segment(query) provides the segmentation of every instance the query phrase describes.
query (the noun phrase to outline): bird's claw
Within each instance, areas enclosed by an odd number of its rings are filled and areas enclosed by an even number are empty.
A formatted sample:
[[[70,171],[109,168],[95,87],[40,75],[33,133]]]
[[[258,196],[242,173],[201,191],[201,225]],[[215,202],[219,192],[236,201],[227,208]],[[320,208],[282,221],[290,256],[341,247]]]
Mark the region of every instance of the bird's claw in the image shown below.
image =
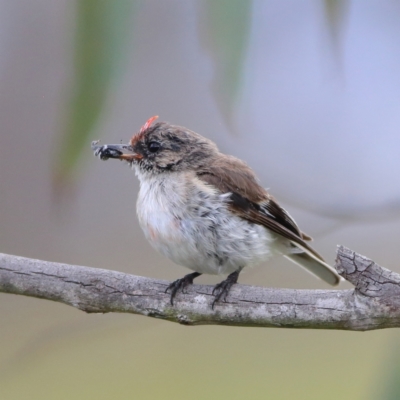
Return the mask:
[[[179,290],[181,288],[183,293],[184,289],[189,283],[185,282],[185,276],[184,278],[178,279],[174,281],[169,285],[165,291],[165,293],[168,293],[169,289],[171,291],[170,302],[171,305],[173,305],[173,302],[174,298]]]
[[[214,309],[215,304],[221,301],[226,302],[226,300],[231,288],[235,283],[227,280],[226,280],[224,281],[223,281],[218,284],[213,288],[212,295],[215,296],[214,300],[212,304],[212,309]]]
[[[169,285],[165,291],[166,294],[170,290],[171,290],[171,294],[170,301],[171,305],[173,305],[173,301],[178,291],[181,289],[182,293],[186,293],[185,289],[188,285],[193,284],[193,279],[201,275],[200,273],[194,273],[188,274],[183,277],[183,278],[175,280]]]
[[[218,284],[213,288],[212,295],[215,296],[214,300],[212,304],[212,309],[214,309],[215,304],[219,302],[221,300],[225,302],[232,286],[237,283],[238,278],[240,271],[240,270],[230,274],[226,279]]]

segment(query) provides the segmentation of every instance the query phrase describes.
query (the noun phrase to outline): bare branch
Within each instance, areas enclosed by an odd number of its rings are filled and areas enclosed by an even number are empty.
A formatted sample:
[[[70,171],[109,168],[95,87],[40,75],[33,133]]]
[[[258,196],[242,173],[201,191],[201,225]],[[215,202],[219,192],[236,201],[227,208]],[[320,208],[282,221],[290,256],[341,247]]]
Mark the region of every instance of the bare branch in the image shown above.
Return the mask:
[[[169,282],[135,276],[114,271],[42,261],[4,254],[0,254],[0,292],[30,296],[64,303],[89,313],[125,312],[158,318],[189,325],[213,324],[239,326],[359,330],[368,330],[400,326],[400,275],[381,267],[370,260],[340,245],[338,249],[336,268],[341,275],[356,287],[352,290],[300,290],[265,288],[236,284],[231,290],[226,303],[216,304],[215,310],[211,310],[212,296],[212,286],[195,285],[189,286],[186,293],[179,293],[172,307],[169,302],[169,294],[164,294]]]

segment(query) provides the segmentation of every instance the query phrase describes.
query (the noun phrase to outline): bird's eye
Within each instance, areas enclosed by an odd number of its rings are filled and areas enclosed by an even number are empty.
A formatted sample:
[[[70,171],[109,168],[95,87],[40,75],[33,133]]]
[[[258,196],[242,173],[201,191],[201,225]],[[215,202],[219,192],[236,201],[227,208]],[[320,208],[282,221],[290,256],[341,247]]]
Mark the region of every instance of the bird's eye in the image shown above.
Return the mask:
[[[152,141],[152,142],[149,143],[148,146],[149,151],[153,153],[157,152],[161,147],[160,143]]]

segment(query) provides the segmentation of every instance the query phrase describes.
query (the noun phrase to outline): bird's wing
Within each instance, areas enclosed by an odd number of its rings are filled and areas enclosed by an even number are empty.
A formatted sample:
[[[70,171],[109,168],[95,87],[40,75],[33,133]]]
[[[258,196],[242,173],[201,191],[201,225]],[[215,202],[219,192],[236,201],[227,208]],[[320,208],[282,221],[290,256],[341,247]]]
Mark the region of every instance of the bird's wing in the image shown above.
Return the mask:
[[[232,212],[241,217],[251,222],[262,225],[274,232],[288,239],[299,247],[311,253],[323,262],[323,258],[312,248],[305,241],[312,239],[307,235],[302,233],[293,219],[258,182],[253,171],[242,161],[231,156],[224,156],[211,163],[205,167],[197,171],[197,177],[204,182],[215,187],[222,193],[230,193],[230,199],[229,206]]]
[[[229,207],[231,211],[240,217],[253,223],[262,225],[277,234],[289,240],[299,250],[285,256],[331,285],[339,284],[340,278],[336,271],[330,266],[323,259],[306,241],[312,239],[307,235],[302,233],[293,219],[276,201],[267,191],[260,186],[253,171],[244,163],[240,160],[230,156],[223,156],[197,171],[197,177],[203,182],[214,187],[222,193],[230,193]]]

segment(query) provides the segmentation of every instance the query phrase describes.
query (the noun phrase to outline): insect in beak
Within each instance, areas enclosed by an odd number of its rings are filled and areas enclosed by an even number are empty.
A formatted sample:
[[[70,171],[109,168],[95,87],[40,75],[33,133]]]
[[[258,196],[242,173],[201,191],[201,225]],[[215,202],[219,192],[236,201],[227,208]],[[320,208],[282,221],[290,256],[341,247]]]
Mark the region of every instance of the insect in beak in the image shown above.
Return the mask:
[[[102,160],[107,160],[110,158],[114,159],[125,160],[129,162],[140,161],[142,158],[142,156],[134,152],[131,145],[125,144],[113,144],[99,145],[99,141],[93,141],[91,145],[92,150],[94,151],[94,155],[99,157]]]

